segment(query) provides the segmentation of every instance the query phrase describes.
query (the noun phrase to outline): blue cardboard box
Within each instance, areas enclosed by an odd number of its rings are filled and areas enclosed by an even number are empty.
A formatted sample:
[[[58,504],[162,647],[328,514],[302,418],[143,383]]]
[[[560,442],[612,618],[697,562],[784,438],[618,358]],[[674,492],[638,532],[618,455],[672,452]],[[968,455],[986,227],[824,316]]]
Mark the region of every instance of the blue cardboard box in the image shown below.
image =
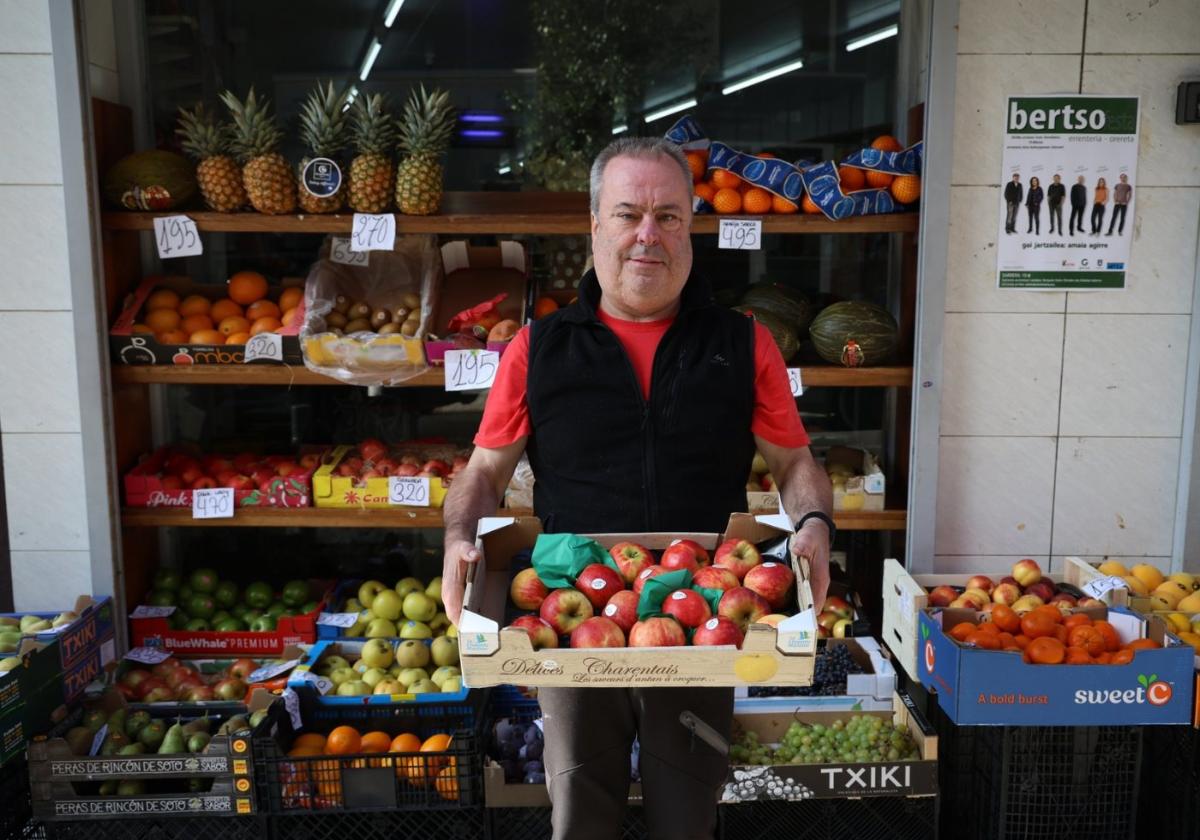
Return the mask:
[[[1194,687],[1193,650],[1169,634],[1161,619],[1146,620],[1125,608],[1108,608],[1106,617],[1124,641],[1147,637],[1164,644],[1164,648],[1138,651],[1132,663],[1121,665],[1038,665],[1025,663],[1020,653],[979,649],[958,644],[942,630],[963,621],[978,622],[973,610],[951,609],[922,611],[919,618],[920,681],[926,688],[937,693],[937,702],[956,725],[1051,725],[1076,726],[1127,725],[1181,725],[1191,723]]]

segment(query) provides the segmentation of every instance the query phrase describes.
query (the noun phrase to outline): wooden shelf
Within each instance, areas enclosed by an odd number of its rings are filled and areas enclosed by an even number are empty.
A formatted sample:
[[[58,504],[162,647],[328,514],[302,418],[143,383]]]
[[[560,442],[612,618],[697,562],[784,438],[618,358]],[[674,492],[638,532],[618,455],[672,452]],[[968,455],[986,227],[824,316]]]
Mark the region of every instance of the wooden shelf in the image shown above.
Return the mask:
[[[332,386],[345,385],[341,381],[315,373],[302,366],[291,366],[256,364],[248,365],[123,365],[113,363],[112,380],[117,385],[138,384],[284,386],[313,385]],[[845,368],[830,366],[801,367],[801,379],[805,387],[910,387],[912,383],[912,368],[908,366]],[[434,367],[396,387],[427,387],[444,388],[444,368]]]
[[[398,233],[494,234],[586,234],[591,231],[587,194],[578,192],[446,192],[439,215],[421,216],[396,215]],[[112,231],[152,231],[155,216],[184,213],[194,220],[201,232],[347,234],[351,229],[353,214],[267,216],[253,212],[222,213],[195,210],[164,213],[113,211],[102,213],[102,228]],[[816,214],[768,215],[736,215],[729,218],[762,219],[764,233],[810,234],[914,233],[918,227],[918,214],[911,212],[858,217],[833,222]],[[695,216],[692,233],[712,234],[717,232],[720,217],[712,215]]]
[[[122,508],[121,522],[124,527],[283,527],[365,528],[442,528],[442,514],[439,508],[399,508],[384,510],[364,510],[321,508],[242,508],[230,519],[193,519],[190,508],[131,508]],[[905,530],[906,510],[886,510],[881,512],[836,513],[834,519],[839,530]],[[497,515],[506,516],[532,515],[532,511],[525,509],[498,510]],[[764,510],[755,513],[775,513]]]

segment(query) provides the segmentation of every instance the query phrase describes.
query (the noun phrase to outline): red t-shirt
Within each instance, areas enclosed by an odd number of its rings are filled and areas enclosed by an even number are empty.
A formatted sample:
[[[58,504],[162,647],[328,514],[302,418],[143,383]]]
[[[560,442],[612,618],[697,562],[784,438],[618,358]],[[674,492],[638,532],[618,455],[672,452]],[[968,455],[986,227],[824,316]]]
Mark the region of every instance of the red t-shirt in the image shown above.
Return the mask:
[[[778,446],[792,448],[807,446],[810,441],[799,416],[790,388],[785,363],[768,330],[761,323],[756,323],[754,336],[755,352],[755,403],[751,428],[752,433]],[[484,448],[499,448],[513,443],[531,432],[526,396],[529,344],[529,326],[520,329],[503,354],[474,443]],[[634,322],[617,319],[601,310],[600,318],[616,335],[630,359],[645,396],[649,396],[652,365],[657,346],[674,318],[651,322]]]

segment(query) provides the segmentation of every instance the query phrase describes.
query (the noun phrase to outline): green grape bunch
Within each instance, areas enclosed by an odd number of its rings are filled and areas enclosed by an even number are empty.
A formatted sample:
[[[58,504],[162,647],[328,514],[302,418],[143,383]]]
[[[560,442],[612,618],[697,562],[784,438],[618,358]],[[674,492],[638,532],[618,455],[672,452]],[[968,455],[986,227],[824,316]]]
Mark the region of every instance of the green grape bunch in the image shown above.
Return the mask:
[[[741,765],[856,763],[916,760],[919,756],[919,751],[907,726],[897,726],[879,717],[855,714],[847,720],[837,719],[827,726],[819,723],[808,725],[795,720],[791,723],[777,746],[763,744],[755,732],[744,732],[736,743],[731,745],[730,756],[733,763]]]

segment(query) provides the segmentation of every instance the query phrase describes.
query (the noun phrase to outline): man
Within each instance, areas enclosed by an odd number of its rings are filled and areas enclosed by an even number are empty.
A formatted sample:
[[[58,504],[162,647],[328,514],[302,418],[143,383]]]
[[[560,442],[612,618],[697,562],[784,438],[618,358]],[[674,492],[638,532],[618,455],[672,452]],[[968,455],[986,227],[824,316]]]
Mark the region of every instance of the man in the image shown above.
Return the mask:
[[[457,477],[445,504],[444,602],[451,620],[459,619],[467,567],[482,559],[473,544],[478,518],[494,514],[521,453],[527,451],[535,476],[534,507],[547,532],[720,532],[732,511],[745,510],[745,479],[756,445],[776,477],[784,507],[798,527],[791,551],[811,560],[813,596],[820,605],[827,589],[832,500],[830,482],[812,457],[787,383],[786,368],[766,329],[741,314],[714,305],[704,280],[692,272],[690,170],[680,148],[662,139],[631,138],[616,141],[597,156],[591,175],[591,229],[595,269],[583,275],[577,302],[522,329],[504,353],[468,467]],[[727,759],[679,724],[684,709],[727,736],[732,723],[732,689],[678,688],[654,689],[566,688],[539,691],[545,726],[545,760],[556,840],[617,839],[628,796],[631,744],[637,734],[649,834],[660,840],[711,838],[716,824],[716,795],[727,771]]]
[[[1119,182],[1114,188],[1114,210],[1106,236],[1112,236],[1114,225],[1117,225],[1117,217],[1120,216],[1120,223],[1118,229],[1118,235],[1122,235],[1127,209],[1132,193],[1132,187],[1128,182],[1128,174],[1122,173],[1119,177]]]
[[[1060,238],[1062,234],[1062,206],[1065,196],[1065,187],[1061,182],[1061,176],[1057,173],[1053,176],[1052,183],[1047,190],[1047,197],[1049,212],[1050,233],[1054,234],[1057,218],[1057,228]]]
[[[1083,234],[1083,217],[1087,202],[1087,192],[1085,184],[1085,176],[1079,175],[1076,184],[1072,186],[1070,195],[1071,207],[1071,213],[1069,219],[1069,235],[1074,236],[1076,230]]]
[[[1014,173],[1011,182],[1005,186],[1004,197],[1007,204],[1007,212],[1005,229],[1008,234],[1015,233],[1015,228],[1018,210],[1023,198],[1023,187],[1020,182],[1020,177],[1019,173]]]

